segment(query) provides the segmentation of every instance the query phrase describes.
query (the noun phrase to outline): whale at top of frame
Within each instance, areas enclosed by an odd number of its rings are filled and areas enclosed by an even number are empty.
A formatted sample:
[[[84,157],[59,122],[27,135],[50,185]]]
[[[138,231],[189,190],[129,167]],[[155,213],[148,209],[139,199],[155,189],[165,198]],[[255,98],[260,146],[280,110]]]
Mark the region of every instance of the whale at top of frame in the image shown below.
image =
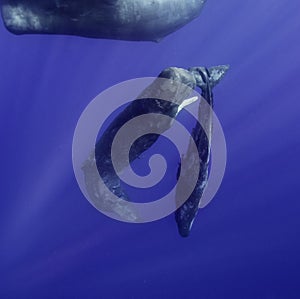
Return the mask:
[[[87,37],[136,41],[158,41],[185,25],[197,17],[205,4],[206,0],[29,0],[3,0],[1,3],[1,10],[4,23],[6,28],[11,32],[15,34],[58,34],[75,35]]]

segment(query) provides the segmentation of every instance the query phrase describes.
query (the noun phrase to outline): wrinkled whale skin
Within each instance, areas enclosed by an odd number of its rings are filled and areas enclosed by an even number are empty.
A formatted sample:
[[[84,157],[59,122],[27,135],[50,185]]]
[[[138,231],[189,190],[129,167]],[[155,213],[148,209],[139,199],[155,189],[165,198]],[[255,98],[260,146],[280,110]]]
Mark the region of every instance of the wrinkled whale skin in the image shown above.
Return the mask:
[[[208,105],[206,105],[201,101],[199,106],[198,115],[199,120],[202,119],[202,123],[205,128],[202,127],[198,121],[192,132],[192,137],[197,147],[200,161],[200,169],[199,173],[196,173],[194,167],[194,153],[190,146],[187,152],[183,158],[191,166],[187,173],[181,173],[186,179],[186,184],[189,184],[189,179],[192,175],[198,177],[196,185],[192,193],[186,201],[176,210],[175,215],[179,233],[183,237],[188,237],[190,233],[193,223],[197,215],[201,198],[208,182],[209,175],[208,168],[209,170],[211,147],[211,142],[213,127],[213,118],[212,111],[214,104],[214,100],[212,90],[221,80],[229,69],[229,65],[226,65],[208,68],[200,67],[190,68],[189,72],[193,74],[197,83],[197,86],[201,88],[202,92],[201,95]],[[177,176],[179,176],[181,170],[179,165],[178,173]],[[180,188],[186,188],[183,184]]]
[[[87,0],[85,1],[77,0],[3,0],[1,5],[2,15],[6,28],[11,32],[17,34],[39,33],[40,34],[60,34],[75,35],[87,37],[137,41],[158,41],[191,21],[198,16],[206,0]]]
[[[151,113],[168,115],[172,120],[166,121],[153,118],[152,123],[145,123],[144,126],[157,127],[162,133],[171,127],[174,119],[178,114],[183,103],[191,94],[192,90],[198,87],[202,89],[202,96],[212,108],[213,104],[212,88],[223,78],[229,66],[216,66],[208,69],[201,67],[196,67],[188,69],[173,67],[168,68],[162,71],[156,80],[149,86],[121,112],[115,117],[95,145],[95,152],[85,162],[82,168],[88,193],[94,206],[101,210],[109,211],[127,218],[131,222],[136,222],[139,216],[125,204],[131,200],[123,188],[112,163],[111,150],[113,141],[120,128],[130,120],[140,115]],[[192,135],[199,152],[195,153],[199,156],[201,164],[200,172],[195,173],[192,153],[189,147],[187,153],[183,158],[188,160],[188,164],[192,167],[182,174],[189,185],[191,175],[198,177],[197,183],[193,192],[184,204],[179,206],[175,214],[177,224],[180,235],[184,237],[188,236],[193,222],[197,214],[200,200],[207,183],[212,127],[212,111],[200,103],[198,119],[205,118],[204,124],[206,131],[198,124],[194,127]],[[139,138],[132,146],[129,156],[129,164],[135,160],[158,140],[158,134],[148,134]],[[112,193],[124,201],[112,201],[109,193]],[[158,100],[161,98],[171,98],[173,102]],[[123,164],[121,160],[122,169],[128,166],[127,162]],[[127,153],[126,149],[120,148],[120,153]],[[99,182],[99,174],[103,181]],[[176,191],[176,196],[182,193]],[[164,81],[160,79],[170,79]],[[185,188],[184,184],[180,186]],[[205,132],[208,132],[208,137]]]
[[[154,113],[168,115],[171,119],[171,121],[160,121],[153,118],[153,122],[150,126],[155,125],[162,133],[172,126],[172,119],[178,114],[180,106],[185,99],[189,97],[192,91],[196,86],[196,80],[193,74],[185,69],[175,67],[171,67],[164,70],[159,74],[158,78],[139,95],[138,99],[134,100],[121,112],[116,116],[95,145],[95,151],[85,162],[82,168],[84,174],[86,187],[88,193],[94,206],[103,211],[112,212],[125,218],[132,222],[137,221],[138,215],[125,202],[131,200],[125,191],[122,187],[120,179],[116,172],[112,163],[111,153],[112,143],[118,130],[127,122],[131,119],[143,114]],[[134,144],[131,149],[129,159],[131,163],[154,144],[158,138],[158,134],[148,134],[139,138]],[[124,201],[112,201],[110,193],[114,194]],[[172,98],[174,102],[159,100],[159,98]],[[123,147],[118,150],[122,153]],[[102,182],[98,179],[100,174]],[[149,122],[144,124],[149,127]],[[129,165],[123,164],[123,168]]]

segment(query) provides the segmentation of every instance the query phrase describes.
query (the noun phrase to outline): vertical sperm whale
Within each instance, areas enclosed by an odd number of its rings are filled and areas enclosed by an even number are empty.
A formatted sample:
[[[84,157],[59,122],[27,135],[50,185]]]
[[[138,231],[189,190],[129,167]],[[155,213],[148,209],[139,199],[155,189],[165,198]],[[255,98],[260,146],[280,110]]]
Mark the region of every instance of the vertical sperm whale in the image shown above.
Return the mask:
[[[206,0],[92,0],[29,0],[3,0],[1,6],[4,23],[7,29],[13,33],[18,34],[32,33],[47,34],[64,34],[98,38],[138,41],[158,41],[169,34],[177,30],[191,21],[199,15]]]
[[[121,181],[114,167],[111,154],[112,150],[112,145],[118,131],[130,120],[140,115],[151,114],[159,115],[162,114],[169,116],[168,120],[153,117],[150,121],[141,123],[135,130],[144,132],[144,127],[155,127],[159,129],[160,134],[169,129],[172,125],[174,119],[183,107],[198,99],[197,97],[189,98],[193,90],[197,86],[202,89],[202,96],[206,98],[212,103],[212,98],[211,87],[218,83],[227,70],[227,66],[217,66],[210,68],[208,72],[203,67],[198,67],[187,69],[173,67],[165,69],[145,90],[112,120],[95,145],[94,153],[86,160],[82,168],[84,174],[86,187],[93,205],[100,210],[111,212],[125,218],[131,222],[137,222],[138,216],[135,211],[131,210],[129,204],[130,198],[122,186]],[[205,167],[201,168],[201,172],[194,192],[188,200],[188,206],[192,205],[197,206],[197,210],[186,209],[185,203],[176,213],[177,221],[182,236],[189,231],[191,222],[194,218],[198,209],[198,205],[207,179],[207,169],[209,161],[210,141],[210,137],[206,137],[205,133],[200,126],[195,126],[192,136],[197,146],[202,163]],[[118,159],[122,170],[126,167],[154,144],[158,138],[158,134],[146,134],[141,137],[131,146],[128,161],[124,155],[128,153],[121,142],[118,149]],[[212,121],[210,116],[211,110],[200,109],[201,113],[200,117],[205,117],[209,132],[211,132]],[[111,200],[110,192],[117,196],[122,201],[116,200]],[[188,182],[191,177],[189,173],[182,173]],[[162,100],[159,100],[165,98],[173,99],[171,102]],[[191,159],[192,157],[188,151],[186,158]],[[210,74],[209,80],[207,75]],[[99,174],[101,178],[100,183]]]
[[[192,132],[192,136],[198,149],[198,152],[200,160],[200,170],[198,174],[193,171],[193,153],[189,145],[188,151],[184,157],[183,157],[191,167],[188,171],[189,173],[182,174],[186,179],[185,185],[189,183],[189,177],[192,175],[198,175],[197,183],[192,193],[186,201],[175,211],[175,217],[180,235],[184,237],[188,236],[195,218],[198,212],[200,200],[207,184],[210,160],[211,140],[213,126],[212,117],[212,111],[214,103],[212,89],[223,77],[227,71],[229,67],[225,65],[208,69],[203,67],[190,68],[189,71],[194,74],[198,87],[200,87],[202,91],[201,95],[207,103],[206,105],[201,99],[198,112],[198,118],[202,120],[203,128],[198,121]],[[180,195],[180,190],[178,190],[176,197]],[[184,186],[178,186],[180,189],[186,187]]]
[[[162,114],[169,116],[168,121],[162,121],[160,117],[152,119],[150,123],[140,123],[141,127],[135,129],[143,131],[143,127],[155,126],[162,133],[171,127],[173,120],[182,108],[186,105],[191,103],[191,101],[184,101],[189,97],[196,85],[196,78],[192,73],[185,69],[175,67],[171,67],[162,71],[157,78],[145,90],[111,121],[109,125],[97,142],[95,146],[94,152],[85,162],[82,168],[84,175],[86,188],[94,206],[100,210],[108,211],[124,217],[130,221],[135,222],[138,217],[135,212],[130,209],[126,202],[130,200],[126,192],[122,187],[120,179],[116,172],[113,164],[111,155],[112,145],[118,131],[130,120],[140,115],[152,113],[159,115]],[[129,162],[132,162],[155,143],[159,136],[156,134],[148,134],[138,139],[131,148]],[[122,168],[127,167],[126,157],[122,157],[128,153],[121,142],[119,150],[119,156],[118,161]],[[124,201],[111,201],[109,192],[114,194]],[[167,98],[172,99],[172,102],[159,100],[163,98]],[[98,180],[100,175],[102,181]],[[196,97],[193,101],[198,99]],[[102,184],[104,183],[107,188]],[[94,159],[96,163],[95,167]]]

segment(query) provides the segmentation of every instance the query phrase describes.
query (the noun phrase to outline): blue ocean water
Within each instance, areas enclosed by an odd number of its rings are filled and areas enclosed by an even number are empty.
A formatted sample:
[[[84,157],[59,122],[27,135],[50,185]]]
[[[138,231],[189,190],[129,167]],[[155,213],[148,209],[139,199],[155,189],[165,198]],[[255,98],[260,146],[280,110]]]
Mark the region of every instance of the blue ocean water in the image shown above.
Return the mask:
[[[229,0],[225,1],[208,1],[200,17],[158,43],[99,40],[65,36],[15,36],[7,32],[1,22],[0,73],[1,198],[0,205],[0,298],[300,298],[300,243],[299,192],[300,138],[299,105],[300,39],[300,2],[293,0],[288,2],[268,0],[258,2]],[[199,212],[190,237],[183,239],[178,234],[173,215],[157,222],[135,225],[115,221],[101,214],[89,204],[80,191],[73,173],[71,152],[73,133],[81,112],[98,93],[119,82],[138,77],[155,76],[163,69],[170,66],[188,67],[198,65],[213,65],[229,63],[231,70],[215,89],[215,110],[223,126],[227,142],[228,156],[226,173],[221,187],[213,201]]]

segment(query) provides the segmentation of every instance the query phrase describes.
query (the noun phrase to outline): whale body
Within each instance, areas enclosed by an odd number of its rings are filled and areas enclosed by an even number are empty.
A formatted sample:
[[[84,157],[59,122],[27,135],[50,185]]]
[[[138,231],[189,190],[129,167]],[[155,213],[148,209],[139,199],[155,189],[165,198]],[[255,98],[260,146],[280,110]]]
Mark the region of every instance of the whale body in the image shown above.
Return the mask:
[[[146,122],[141,124],[137,131],[143,131],[145,127],[156,127],[161,134],[173,125],[173,120],[184,106],[188,105],[198,98],[193,98],[185,101],[190,97],[191,93],[196,86],[196,79],[193,73],[183,68],[171,67],[163,70],[159,75],[143,92],[115,117],[97,142],[91,155],[87,158],[82,167],[86,188],[92,203],[98,210],[110,212],[121,217],[129,222],[137,222],[139,216],[137,212],[131,209],[130,205],[125,203],[130,201],[128,194],[122,187],[121,180],[116,171],[112,162],[112,145],[117,133],[127,122],[136,117],[150,113],[154,113],[158,115],[163,114],[170,117],[167,121],[160,118],[153,118]],[[139,158],[141,154],[151,147],[158,139],[158,134],[148,134],[139,138],[133,145],[130,150],[129,159],[130,163]],[[122,169],[128,166],[125,155],[127,154],[126,147],[121,142],[118,152],[118,167]],[[121,200],[111,200],[110,192],[114,194]],[[173,99],[172,102],[161,100],[159,98],[166,98]],[[102,180],[98,180],[100,175]]]
[[[190,145],[189,146],[186,154],[183,158],[191,167],[186,172],[181,174],[186,178],[183,185],[177,186],[176,197],[180,196],[181,192],[180,188],[185,188],[189,183],[189,178],[192,176],[197,176],[198,178],[196,185],[192,193],[189,197],[175,212],[175,218],[177,223],[179,234],[183,237],[189,236],[193,223],[197,215],[201,198],[208,182],[209,174],[210,157],[211,149],[211,142],[213,127],[213,120],[212,111],[214,102],[212,90],[221,80],[229,69],[229,65],[220,65],[222,66],[213,67],[208,69],[204,67],[198,67],[190,68],[189,72],[194,75],[197,85],[202,91],[201,95],[207,104],[200,102],[198,113],[198,120],[202,119],[203,128],[198,121],[192,131],[192,136],[198,149],[198,153],[200,161],[200,170],[195,173],[194,162],[195,160],[194,153]],[[178,176],[181,170],[179,165]]]
[[[184,170],[179,169],[185,178],[179,188],[176,189],[176,204],[182,201],[178,198],[182,193],[180,188],[186,189],[185,181],[188,185],[192,175],[198,178],[194,190],[187,200],[179,205],[175,215],[179,233],[184,237],[188,236],[193,222],[197,214],[199,203],[208,180],[208,170],[210,159],[210,154],[212,127],[212,110],[207,108],[213,106],[212,88],[220,81],[228,70],[228,66],[215,66],[208,69],[201,67],[194,67],[187,69],[172,67],[163,70],[150,86],[146,88],[143,92],[115,117],[97,142],[92,153],[84,163],[82,170],[84,175],[86,188],[92,203],[99,210],[113,213],[127,219],[128,222],[138,222],[139,215],[125,202],[130,202],[130,198],[121,184],[121,180],[116,171],[112,162],[112,145],[118,131],[129,121],[139,116],[151,113],[169,115],[169,120],[152,117],[149,121],[141,122],[139,127],[134,129],[143,132],[145,127],[157,128],[161,134],[172,126],[173,121],[184,107],[192,103],[197,97],[190,98],[193,89],[197,87],[201,88],[203,97],[209,105],[199,105],[199,119],[204,118],[205,131],[198,122],[191,133],[198,150],[196,154],[189,146],[187,152],[183,159],[187,159],[189,168]],[[139,138],[131,147],[128,160],[123,156],[128,154],[125,146],[119,142],[118,155],[118,169],[123,169],[139,157],[158,140],[158,134],[146,134]],[[195,154],[199,155],[201,165],[195,174],[194,169]],[[123,201],[111,201],[110,193],[115,195]],[[170,102],[162,100],[164,98],[174,99]],[[124,141],[128,135],[124,135]],[[102,181],[98,180],[100,175]]]
[[[206,0],[85,0],[30,0],[3,0],[1,7],[3,20],[6,27],[10,32],[17,34],[60,34],[75,35],[87,37],[137,41],[159,41],[164,37],[180,28],[188,23],[198,16]]]

